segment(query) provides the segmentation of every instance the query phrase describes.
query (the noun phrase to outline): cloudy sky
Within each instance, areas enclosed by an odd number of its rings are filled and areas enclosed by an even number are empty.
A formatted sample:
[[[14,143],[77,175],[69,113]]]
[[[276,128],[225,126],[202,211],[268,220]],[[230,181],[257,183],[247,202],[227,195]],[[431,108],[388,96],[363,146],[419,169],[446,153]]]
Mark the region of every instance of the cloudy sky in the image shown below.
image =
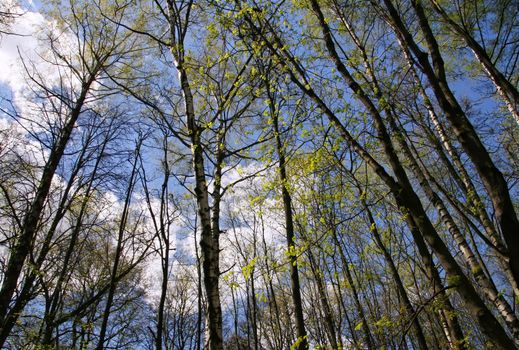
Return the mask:
[[[37,53],[39,45],[36,38],[39,33],[47,27],[45,19],[40,13],[36,12],[34,6],[30,6],[27,10],[17,7],[13,12],[23,13],[23,15],[17,18],[10,24],[9,31],[19,35],[3,35],[0,40],[0,80],[3,84],[7,84],[10,88],[17,92],[21,90],[24,84],[23,69],[20,58],[21,57],[36,63],[40,61]]]

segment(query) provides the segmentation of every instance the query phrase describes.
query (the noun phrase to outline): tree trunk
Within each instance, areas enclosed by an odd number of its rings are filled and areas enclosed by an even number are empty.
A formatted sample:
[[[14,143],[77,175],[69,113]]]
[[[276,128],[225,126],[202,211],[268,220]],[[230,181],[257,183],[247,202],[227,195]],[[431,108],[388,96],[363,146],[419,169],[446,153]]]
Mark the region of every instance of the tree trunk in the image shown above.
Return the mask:
[[[284,209],[285,219],[285,225],[287,245],[289,256],[291,283],[291,293],[294,309],[294,313],[298,342],[297,350],[304,350],[309,348],[304,321],[298,266],[297,261],[297,257],[294,252],[295,236],[291,201],[292,202],[291,196],[287,188],[286,162],[283,144],[281,140],[278,119],[278,111],[274,110],[274,104],[272,100],[270,104],[276,142],[276,148],[279,159],[279,171]],[[268,92],[270,96],[270,88]]]
[[[105,346],[105,339],[112,305],[117,285],[117,274],[122,256],[122,254],[124,235],[130,210],[131,200],[135,183],[135,179],[137,171],[138,158],[140,151],[142,140],[138,140],[136,146],[134,163],[132,169],[125,196],[125,200],[118,230],[117,243],[114,255],[114,260],[110,277],[110,282],[100,330],[99,339],[95,350],[102,350]]]
[[[468,31],[453,20],[445,11],[438,2],[437,0],[431,0],[433,7],[455,34],[462,38],[474,54],[477,60],[482,65],[483,69],[490,79],[503,99],[508,109],[514,118],[517,124],[519,124],[519,112],[517,108],[517,105],[519,101],[519,95],[518,91],[514,85],[513,86],[498,69],[485,50]]]
[[[399,294],[402,299],[406,312],[406,316],[410,319],[414,316],[416,311],[411,303],[397,268],[390,253],[388,251],[383,243],[374,218],[364,198],[361,195],[361,201],[368,218],[370,225],[370,230],[377,246],[381,250],[388,265]],[[412,324],[420,349],[428,349],[427,344],[423,330],[418,317],[414,317],[412,320]]]
[[[10,254],[4,274],[2,285],[0,289],[0,334],[4,325],[11,301],[17,286],[18,280],[22,271],[27,256],[32,249],[36,232],[47,197],[49,193],[53,177],[64,153],[69,140],[71,136],[75,125],[80,115],[88,93],[97,73],[101,67],[101,62],[100,62],[92,69],[92,73],[87,81],[83,82],[80,95],[69,115],[63,128],[60,133],[58,138],[50,153],[49,158],[46,163],[33,201],[24,218],[20,234],[16,240]]]
[[[415,0],[411,1],[427,44],[433,63],[433,68],[429,62],[428,55],[420,49],[400,18],[397,11],[390,0],[384,0],[397,35],[402,43],[414,53],[435,94],[436,98],[450,123],[461,145],[474,164],[479,175],[494,206],[496,217],[507,245],[510,267],[516,283],[519,283],[519,224],[506,182],[503,175],[495,165],[470,122],[449,87],[446,79],[443,60],[439,48],[420,3]]]
[[[307,254],[309,258],[310,264],[311,269],[316,283],[318,293],[320,298],[320,302],[324,315],[324,322],[326,326],[328,337],[330,344],[331,348],[334,350],[338,349],[337,335],[335,329],[334,319],[326,291],[326,286],[323,280],[323,273],[320,269],[318,264],[311,250],[312,249],[307,249]]]

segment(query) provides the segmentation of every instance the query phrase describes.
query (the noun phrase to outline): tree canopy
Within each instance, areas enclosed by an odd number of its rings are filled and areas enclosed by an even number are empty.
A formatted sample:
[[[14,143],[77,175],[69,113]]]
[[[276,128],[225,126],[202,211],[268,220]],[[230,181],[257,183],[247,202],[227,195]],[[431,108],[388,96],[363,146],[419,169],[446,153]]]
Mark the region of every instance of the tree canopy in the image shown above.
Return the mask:
[[[126,0],[44,0],[40,2],[7,1],[0,9],[0,347],[18,349],[240,349],[421,349],[519,349],[519,186],[518,6],[513,0],[300,0]]]

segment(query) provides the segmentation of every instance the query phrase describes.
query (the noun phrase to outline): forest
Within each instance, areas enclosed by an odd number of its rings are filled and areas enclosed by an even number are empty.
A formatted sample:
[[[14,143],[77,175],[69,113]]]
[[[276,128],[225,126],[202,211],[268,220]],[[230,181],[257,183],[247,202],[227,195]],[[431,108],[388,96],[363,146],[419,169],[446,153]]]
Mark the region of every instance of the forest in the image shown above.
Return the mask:
[[[420,350],[519,349],[519,7],[516,0],[2,0],[0,4],[0,349],[307,350]]]

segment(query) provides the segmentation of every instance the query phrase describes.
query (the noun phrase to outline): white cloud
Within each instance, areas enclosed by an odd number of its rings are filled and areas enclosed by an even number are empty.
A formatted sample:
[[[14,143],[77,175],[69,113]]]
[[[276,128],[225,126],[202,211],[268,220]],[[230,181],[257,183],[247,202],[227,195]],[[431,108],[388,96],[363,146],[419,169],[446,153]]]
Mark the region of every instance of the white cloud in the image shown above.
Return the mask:
[[[22,16],[15,19],[10,29],[14,33],[20,34],[18,35],[5,35],[0,42],[0,71],[0,81],[8,84],[15,94],[20,92],[25,88],[26,84],[24,76],[24,69],[22,64],[21,57],[28,61],[36,62],[41,61],[37,53],[39,45],[37,37],[44,27],[47,22],[43,16],[37,12],[25,12]],[[23,12],[20,8],[19,12]]]

